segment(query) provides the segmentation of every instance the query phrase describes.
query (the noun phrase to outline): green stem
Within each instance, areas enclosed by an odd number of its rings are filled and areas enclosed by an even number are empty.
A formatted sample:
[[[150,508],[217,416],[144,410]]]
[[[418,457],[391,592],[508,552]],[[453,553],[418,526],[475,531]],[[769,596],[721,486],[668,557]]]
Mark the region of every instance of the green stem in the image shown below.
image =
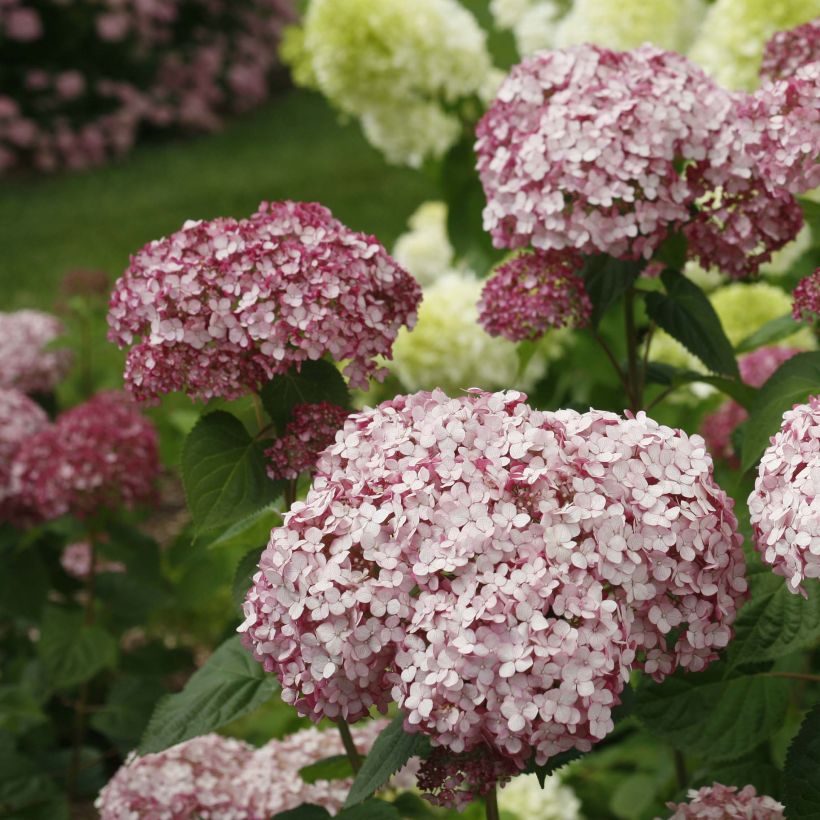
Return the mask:
[[[342,741],[344,747],[354,773],[358,773],[361,767],[361,757],[357,749],[348,725],[344,719],[339,719],[337,722]]]
[[[643,399],[642,379],[640,374],[637,332],[635,321],[635,290],[631,287],[626,293],[624,299],[625,329],[627,352],[627,364],[628,398],[632,412],[636,412],[642,409]]]
[[[284,495],[286,511],[292,506],[296,499],[297,487],[297,479],[292,479],[287,481],[284,490]]]
[[[675,749],[673,750],[674,762],[677,782],[679,789],[685,789],[688,784],[688,774],[684,756],[680,750]]]
[[[820,675],[805,673],[798,673],[771,671],[773,672],[762,673],[764,676],[796,680],[809,682],[820,683]]]
[[[500,816],[499,811],[496,786],[494,786],[487,794],[485,798],[485,804],[486,820],[499,820]]]

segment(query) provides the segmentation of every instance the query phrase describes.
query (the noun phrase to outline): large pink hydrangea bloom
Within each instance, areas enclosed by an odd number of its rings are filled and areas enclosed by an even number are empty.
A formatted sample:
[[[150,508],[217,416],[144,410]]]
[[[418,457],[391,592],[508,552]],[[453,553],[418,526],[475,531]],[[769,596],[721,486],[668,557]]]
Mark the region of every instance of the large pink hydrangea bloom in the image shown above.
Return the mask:
[[[716,783],[712,785],[688,792],[689,801],[678,804],[669,803],[668,807],[674,811],[668,820],[784,820],[784,806],[772,798],[764,795],[757,795],[754,786],[746,786],[742,789]]]
[[[305,501],[294,504],[283,525],[273,531],[245,603],[245,620],[240,628],[255,656],[282,681],[283,698],[312,719],[344,717],[356,721],[373,706],[384,710],[392,698],[406,715],[406,725],[456,754],[484,748],[520,769],[534,755],[541,762],[569,748],[588,749],[613,728],[611,713],[633,668],[643,668],[659,681],[678,667],[702,670],[729,641],[736,610],[745,593],[744,562],[731,501],[715,483],[703,440],[657,424],[643,414],[627,419],[606,412],[536,412],[514,391],[452,399],[438,391],[400,397],[351,417],[318,462],[316,477]]]
[[[784,414],[781,429],[772,439],[761,460],[754,489],[748,500],[756,546],[764,561],[772,567],[775,573],[786,578],[791,592],[803,591],[802,580],[820,577],[820,396],[810,397],[807,404],[798,405]]]
[[[92,515],[104,508],[131,507],[153,498],[159,467],[157,434],[152,424],[142,416],[123,393],[104,392],[62,414],[54,424],[27,438],[18,451],[12,465],[12,488],[25,508],[46,521],[67,513],[82,517]]]
[[[233,398],[254,390],[275,375],[328,354],[337,361],[349,360],[345,371],[354,386],[366,387],[368,376],[380,373],[375,357],[390,356],[392,344],[401,326],[414,324],[421,293],[416,281],[398,266],[374,238],[348,229],[324,207],[314,203],[281,202],[264,204],[248,219],[217,218],[211,221],[190,222],[169,237],[150,243],[135,255],[112,295],[109,314],[110,338],[122,346],[134,345],[128,355],[125,377],[130,391],[141,400],[179,389],[204,400],[215,396]]]
[[[760,73],[763,80],[775,80],[789,77],[794,74],[800,67],[809,63],[820,61],[820,17],[792,29],[778,32],[767,42],[763,55]]]
[[[17,389],[25,393],[50,392],[65,376],[72,362],[71,352],[66,349],[45,349],[63,333],[63,326],[57,318],[41,311],[25,309],[9,313],[0,313],[0,387]]]
[[[352,783],[352,778],[307,783],[300,778],[299,770],[329,756],[345,753],[338,732],[308,728],[256,749],[241,741],[212,734],[187,741],[160,753],[137,757],[133,752],[101,792],[95,804],[102,820],[130,820],[136,817],[154,820],[188,820],[193,817],[209,820],[267,820],[274,815],[306,803],[322,806],[334,815],[341,809]],[[387,722],[371,721],[352,729],[353,739],[362,755],[367,752]],[[412,771],[404,770],[391,781],[396,788],[413,786]]]

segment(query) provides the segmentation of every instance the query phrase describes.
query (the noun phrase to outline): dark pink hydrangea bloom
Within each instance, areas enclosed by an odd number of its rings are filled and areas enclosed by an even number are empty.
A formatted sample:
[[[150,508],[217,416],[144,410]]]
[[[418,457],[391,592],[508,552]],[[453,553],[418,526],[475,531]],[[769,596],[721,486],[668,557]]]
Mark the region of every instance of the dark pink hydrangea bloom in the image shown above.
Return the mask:
[[[820,267],[814,273],[802,279],[796,287],[793,293],[793,300],[792,315],[795,320],[807,322],[811,324],[820,320]]]
[[[504,337],[513,341],[539,338],[551,328],[586,326],[591,314],[592,306],[578,272],[583,264],[581,257],[575,253],[548,251],[536,251],[531,253],[523,253],[497,268],[484,286],[479,304],[479,322],[490,335]]]
[[[27,439],[19,450],[12,465],[12,485],[25,507],[46,520],[68,513],[82,517],[90,515],[104,508],[131,507],[151,499],[159,469],[157,434],[153,425],[145,419],[123,394],[107,391],[62,414],[55,423]]]
[[[776,80],[786,78],[794,74],[801,66],[820,60],[820,19],[815,19],[790,30],[777,32],[766,44],[763,55],[760,73],[762,80]]]
[[[820,397],[814,396],[806,404],[798,405],[784,414],[780,431],[773,437],[761,460],[754,489],[748,500],[756,547],[764,561],[772,566],[774,574],[786,577],[790,591],[805,593],[802,587],[803,578],[820,578]]]
[[[764,795],[758,796],[753,785],[740,789],[715,783],[711,786],[704,787],[699,790],[690,790],[688,794],[688,802],[678,804],[672,803],[667,804],[674,812],[668,820],[784,820],[784,806],[772,798]]]
[[[72,362],[72,353],[66,349],[46,349],[46,347],[63,333],[63,326],[56,317],[40,311],[27,309],[9,313],[0,313],[0,387],[17,389],[26,393],[50,392],[63,380]]]
[[[744,560],[731,501],[714,482],[703,440],[657,424],[643,414],[627,419],[599,411],[546,413],[530,409],[521,393],[480,393],[452,400],[438,391],[400,397],[353,416],[320,458],[311,490],[273,531],[245,603],[246,620],[240,628],[257,658],[281,680],[284,699],[313,720],[343,716],[352,721],[394,700],[406,716],[406,726],[457,754],[481,748],[522,768],[533,755],[541,762],[568,748],[588,749],[613,728],[611,713],[633,668],[643,668],[659,681],[678,667],[700,671],[728,644],[736,610],[745,593]],[[666,647],[670,631],[680,630],[673,646]]]
[[[265,453],[270,463],[267,468],[268,474],[272,479],[296,479],[302,473],[312,471],[321,452],[334,441],[336,433],[343,425],[350,411],[324,401],[316,404],[305,404],[294,406],[292,419],[287,425],[283,433]]]
[[[701,428],[701,432],[713,457],[729,460],[732,466],[738,467],[739,463],[734,451],[732,436],[737,427],[748,418],[748,412],[737,402],[731,400],[726,402],[715,411],[704,418]],[[761,387],[783,363],[801,351],[796,348],[764,347],[745,355],[739,359],[739,367],[742,380],[753,387]]]
[[[262,205],[251,218],[188,222],[177,234],[148,244],[136,255],[112,295],[109,314],[110,338],[121,346],[133,345],[127,360],[125,378],[131,392],[140,399],[153,399],[164,393],[180,389],[197,398],[235,398],[308,359],[318,359],[329,353],[336,361],[349,360],[345,371],[354,386],[366,387],[369,375],[381,375],[375,357],[390,356],[392,344],[401,326],[413,326],[422,292],[414,279],[399,267],[373,237],[349,230],[318,203],[280,202]]]
[[[12,475],[12,463],[22,445],[31,437],[48,427],[49,423],[48,417],[42,408],[20,391],[0,387],[0,521],[17,520],[23,513],[20,507],[19,493],[13,488]]]

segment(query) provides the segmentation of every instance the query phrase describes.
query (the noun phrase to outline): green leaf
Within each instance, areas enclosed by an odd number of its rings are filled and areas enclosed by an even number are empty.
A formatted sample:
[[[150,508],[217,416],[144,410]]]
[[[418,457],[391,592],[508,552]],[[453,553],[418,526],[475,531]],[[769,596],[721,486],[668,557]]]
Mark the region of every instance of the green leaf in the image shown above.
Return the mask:
[[[714,373],[739,378],[739,373],[732,346],[725,334],[717,314],[703,291],[679,272],[667,268],[660,276],[667,293],[650,292],[645,295],[647,312],[656,324],[680,342],[686,349],[699,358],[708,369]]]
[[[646,263],[634,262],[618,260],[603,254],[587,257],[580,275],[584,278],[585,288],[593,306],[591,321],[593,328],[597,328],[606,311],[618,301],[632,286]]]
[[[0,730],[16,735],[24,734],[35,726],[44,723],[47,719],[39,700],[31,690],[31,687],[21,683],[16,684],[0,685]]]
[[[687,240],[684,234],[680,232],[675,232],[667,236],[663,241],[654,255],[654,259],[675,270],[681,271],[686,263],[687,251]]]
[[[656,777],[646,773],[636,772],[636,773],[622,777],[610,799],[610,809],[617,818],[632,818],[641,816],[652,804],[657,786]]]
[[[740,380],[700,373],[694,371],[678,369],[672,366],[657,362],[649,362],[647,370],[647,381],[668,386],[679,387],[694,383],[705,383],[711,385],[739,403],[745,408],[749,408],[757,395],[757,391]]]
[[[294,367],[284,374],[276,376],[262,387],[260,395],[264,408],[275,424],[280,434],[291,417],[293,409],[296,405],[326,402],[345,408],[350,408],[351,404],[349,389],[341,373],[331,362],[324,360],[302,362],[298,370]]]
[[[801,329],[801,325],[792,318],[791,313],[786,315],[770,320],[740,342],[735,349],[737,353],[745,353],[767,345],[772,345],[792,335]]]
[[[297,808],[278,813],[272,816],[270,820],[324,820],[331,816],[327,810],[320,806],[312,804],[303,804]]]
[[[69,807],[53,780],[44,773],[41,767],[28,758],[14,751],[10,746],[3,744],[0,748],[0,817],[18,820],[69,820]]]
[[[166,691],[158,678],[126,676],[117,680],[110,689],[104,705],[101,710],[96,712],[91,719],[90,724],[94,729],[104,735],[122,751],[126,753],[138,745],[152,714],[154,707]]]
[[[25,549],[16,549],[16,544],[2,550],[3,570],[0,574],[0,611],[15,617],[39,618],[48,593],[49,581],[47,569],[35,545]]]
[[[787,710],[790,684],[787,680],[761,675],[742,675],[726,676],[725,663],[715,663],[707,671],[694,674],[675,674],[660,684],[645,682],[638,688],[636,714],[648,730],[681,751],[694,754],[710,760],[729,760],[737,758],[755,748],[779,729]]]
[[[184,441],[181,461],[183,482],[189,507],[198,532],[227,527],[274,501],[278,493],[278,486],[267,477],[262,445],[252,439],[238,419],[227,412],[217,411],[203,417]]]
[[[394,806],[384,801],[376,799],[370,799],[365,802],[350,808],[344,810],[337,816],[342,820],[400,820],[400,815]]]
[[[815,645],[820,638],[820,592],[815,585],[809,585],[808,598],[791,593],[782,578],[766,570],[749,576],[753,596],[742,609],[735,624],[735,639],[729,644],[728,660],[731,667],[736,668],[748,664],[775,660],[802,649]]]
[[[429,804],[417,794],[408,791],[402,792],[395,797],[393,804],[399,812],[401,816],[413,820],[435,820],[438,815],[434,811]]]
[[[259,547],[250,550],[241,558],[237,566],[232,585],[232,593],[233,601],[237,609],[241,612],[247,592],[250,587],[253,576],[257,570],[263,547]]]
[[[117,647],[115,639],[99,626],[85,624],[83,612],[50,606],[45,609],[38,649],[48,685],[54,689],[60,689],[70,687],[90,679],[103,669],[113,665],[116,659]]]
[[[299,774],[302,780],[310,785],[320,781],[330,781],[348,778],[352,778],[354,774],[349,758],[345,754],[341,754],[328,757],[300,769]]]
[[[789,748],[784,769],[784,786],[786,817],[790,820],[817,820],[820,816],[820,703],[809,711]]]
[[[543,788],[548,777],[568,763],[581,757],[583,753],[576,749],[572,749],[553,756],[544,765],[537,765],[534,757],[530,760],[524,772],[529,774],[534,773],[537,777],[542,788]]]
[[[812,235],[813,242],[815,247],[820,239],[820,204],[811,200],[803,198],[799,198],[799,203],[803,212],[805,222],[809,225]]]
[[[181,692],[163,698],[155,709],[139,748],[141,754],[161,751],[180,742],[212,731],[252,711],[271,698],[279,687],[276,678],[264,672],[263,668],[242,645],[238,635],[225,641],[191,678]]]
[[[745,759],[741,761],[719,764],[710,764],[695,772],[692,779],[691,786],[695,788],[706,786],[711,786],[715,781],[724,785],[742,788],[748,785],[753,785],[759,794],[764,794],[779,799],[782,791],[782,773],[770,762],[753,759]]]
[[[230,548],[238,545],[265,544],[269,539],[271,530],[282,522],[282,512],[277,502],[262,507],[224,530],[205,533],[196,539],[198,546],[206,546],[210,549],[221,548]],[[284,490],[285,481],[275,481],[277,496]]]
[[[358,773],[345,802],[347,808],[362,802],[387,783],[392,775],[401,769],[413,756],[417,755],[426,747],[427,741],[423,735],[417,733],[411,734],[405,731],[403,727],[404,718],[400,713],[378,736]]]
[[[744,471],[752,467],[768,445],[770,437],[777,433],[780,428],[783,414],[795,404],[805,402],[810,395],[820,393],[820,352],[799,353],[783,363],[760,389],[750,409],[750,417],[746,425],[742,450],[742,467]]]

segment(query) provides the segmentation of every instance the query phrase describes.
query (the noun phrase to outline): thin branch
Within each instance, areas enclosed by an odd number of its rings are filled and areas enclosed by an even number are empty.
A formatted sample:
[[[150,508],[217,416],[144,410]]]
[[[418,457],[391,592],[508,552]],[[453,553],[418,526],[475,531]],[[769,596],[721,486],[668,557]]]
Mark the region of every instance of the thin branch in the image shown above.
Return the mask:
[[[344,719],[339,719],[337,723],[345,751],[347,755],[354,773],[358,773],[361,767],[361,757],[357,749],[348,725]]]
[[[629,386],[624,372],[611,349],[602,336],[596,330],[590,330],[592,336],[605,353],[617,375],[619,380],[627,393],[629,393]]]
[[[486,820],[499,820],[500,816],[499,812],[496,787],[494,785],[485,797],[485,802]]]

